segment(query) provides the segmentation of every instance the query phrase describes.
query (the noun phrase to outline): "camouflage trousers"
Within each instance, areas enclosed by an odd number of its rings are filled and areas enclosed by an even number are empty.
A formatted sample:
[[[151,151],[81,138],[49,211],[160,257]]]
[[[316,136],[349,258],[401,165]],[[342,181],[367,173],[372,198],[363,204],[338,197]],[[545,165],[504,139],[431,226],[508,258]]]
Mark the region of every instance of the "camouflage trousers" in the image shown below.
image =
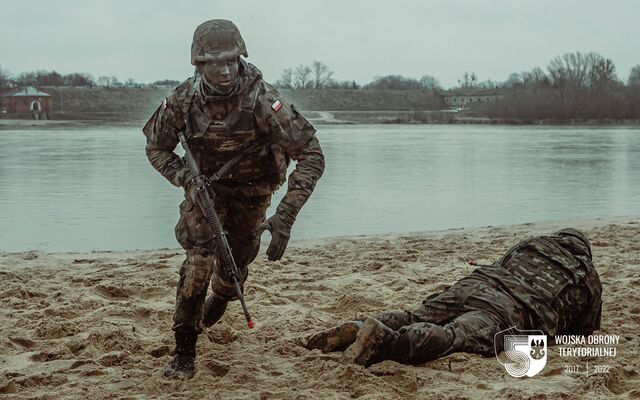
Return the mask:
[[[222,262],[218,255],[218,250],[214,240],[213,233],[201,209],[189,200],[184,200],[180,206],[180,217],[175,229],[176,239],[186,251],[186,257],[180,269],[180,277],[177,289],[173,330],[194,329],[200,333],[204,304],[210,281],[212,292],[215,296],[228,300],[237,300],[235,286],[224,270]],[[241,287],[248,277],[248,266],[257,256],[260,246],[259,226],[265,219],[266,211],[270,204],[271,196],[250,196],[216,195],[215,207],[228,240],[234,258],[242,279]]]
[[[422,306],[411,310],[384,313],[374,317],[396,332],[391,340],[386,341],[381,355],[382,359],[387,359],[409,364],[417,364],[442,357],[454,352],[468,352],[489,355],[494,355],[494,334],[513,326],[523,329],[531,329],[531,320],[527,310],[514,299],[494,285],[468,276],[457,282],[447,290],[431,296],[422,302]],[[497,342],[499,352],[503,342],[500,338]]]

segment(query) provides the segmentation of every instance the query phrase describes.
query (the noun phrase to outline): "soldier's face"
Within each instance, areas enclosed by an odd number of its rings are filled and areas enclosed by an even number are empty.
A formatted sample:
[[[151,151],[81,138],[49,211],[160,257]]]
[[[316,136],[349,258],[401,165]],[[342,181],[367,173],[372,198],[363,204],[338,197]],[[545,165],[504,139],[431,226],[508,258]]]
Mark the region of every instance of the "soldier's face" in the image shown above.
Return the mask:
[[[202,73],[210,84],[218,91],[222,93],[228,93],[234,88],[238,81],[239,75],[239,64],[237,58],[217,61],[208,61],[202,64]]]

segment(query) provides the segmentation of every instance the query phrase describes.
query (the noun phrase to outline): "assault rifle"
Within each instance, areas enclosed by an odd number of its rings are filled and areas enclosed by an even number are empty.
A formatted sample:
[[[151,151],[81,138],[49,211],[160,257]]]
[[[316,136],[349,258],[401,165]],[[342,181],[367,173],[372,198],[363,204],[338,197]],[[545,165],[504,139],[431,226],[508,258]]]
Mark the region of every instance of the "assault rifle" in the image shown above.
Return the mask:
[[[214,234],[214,237],[223,266],[225,273],[232,279],[246,319],[248,328],[254,328],[254,323],[247,308],[242,290],[239,281],[241,278],[229,244],[227,240],[226,236],[214,207],[214,197],[209,189],[211,189],[208,178],[202,174],[192,154],[184,132],[178,132],[178,136],[185,153],[184,159],[193,177],[193,182],[196,186],[200,200],[199,204]]]

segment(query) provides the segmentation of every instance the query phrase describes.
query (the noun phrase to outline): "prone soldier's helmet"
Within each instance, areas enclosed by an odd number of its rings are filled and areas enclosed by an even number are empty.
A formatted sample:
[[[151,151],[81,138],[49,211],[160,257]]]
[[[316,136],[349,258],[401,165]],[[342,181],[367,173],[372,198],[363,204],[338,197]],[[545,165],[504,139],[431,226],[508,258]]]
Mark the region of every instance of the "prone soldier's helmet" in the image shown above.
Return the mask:
[[[239,57],[241,55],[248,57],[245,43],[238,29],[234,23],[230,21],[221,19],[213,19],[205,22],[198,26],[194,33],[191,48],[191,64],[195,66],[197,62],[201,62],[223,60]]]
[[[572,228],[565,228],[553,234],[555,236],[570,236],[576,238],[582,242],[583,242],[587,249],[590,257],[592,256],[591,244],[588,239],[584,233],[576,229]]]

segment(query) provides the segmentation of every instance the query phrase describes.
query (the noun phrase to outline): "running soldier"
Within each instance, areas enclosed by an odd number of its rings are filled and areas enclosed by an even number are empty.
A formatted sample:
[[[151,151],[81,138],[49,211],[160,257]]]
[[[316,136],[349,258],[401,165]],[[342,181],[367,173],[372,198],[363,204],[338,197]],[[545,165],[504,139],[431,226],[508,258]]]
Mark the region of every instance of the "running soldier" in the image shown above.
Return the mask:
[[[270,85],[264,81],[260,70],[240,58],[248,56],[245,44],[236,26],[228,20],[209,20],[196,28],[191,48],[191,62],[196,68],[194,76],[176,87],[153,114],[143,129],[147,139],[146,154],[152,166],[174,185],[184,188],[185,199],[180,205],[180,217],[175,229],[176,239],[186,251],[186,258],[181,267],[177,292],[173,328],[176,342],[175,355],[163,372],[166,377],[185,379],[195,375],[196,340],[203,327],[213,325],[222,317],[229,301],[237,299],[234,285],[223,269],[210,227],[200,207],[198,193],[191,174],[184,162],[174,151],[179,141],[177,132],[185,132],[193,154],[203,174],[208,177],[215,196],[215,207],[227,235],[243,284],[248,276],[248,266],[257,256],[260,245],[260,234],[267,228],[273,236],[266,252],[270,261],[277,261],[283,256],[288,243],[292,226],[300,210],[310,196],[324,169],[324,157],[312,125]],[[287,191],[273,216],[264,220],[273,193],[285,182],[290,159],[296,160],[295,170],[289,175]],[[205,300],[210,280],[212,294]]]

